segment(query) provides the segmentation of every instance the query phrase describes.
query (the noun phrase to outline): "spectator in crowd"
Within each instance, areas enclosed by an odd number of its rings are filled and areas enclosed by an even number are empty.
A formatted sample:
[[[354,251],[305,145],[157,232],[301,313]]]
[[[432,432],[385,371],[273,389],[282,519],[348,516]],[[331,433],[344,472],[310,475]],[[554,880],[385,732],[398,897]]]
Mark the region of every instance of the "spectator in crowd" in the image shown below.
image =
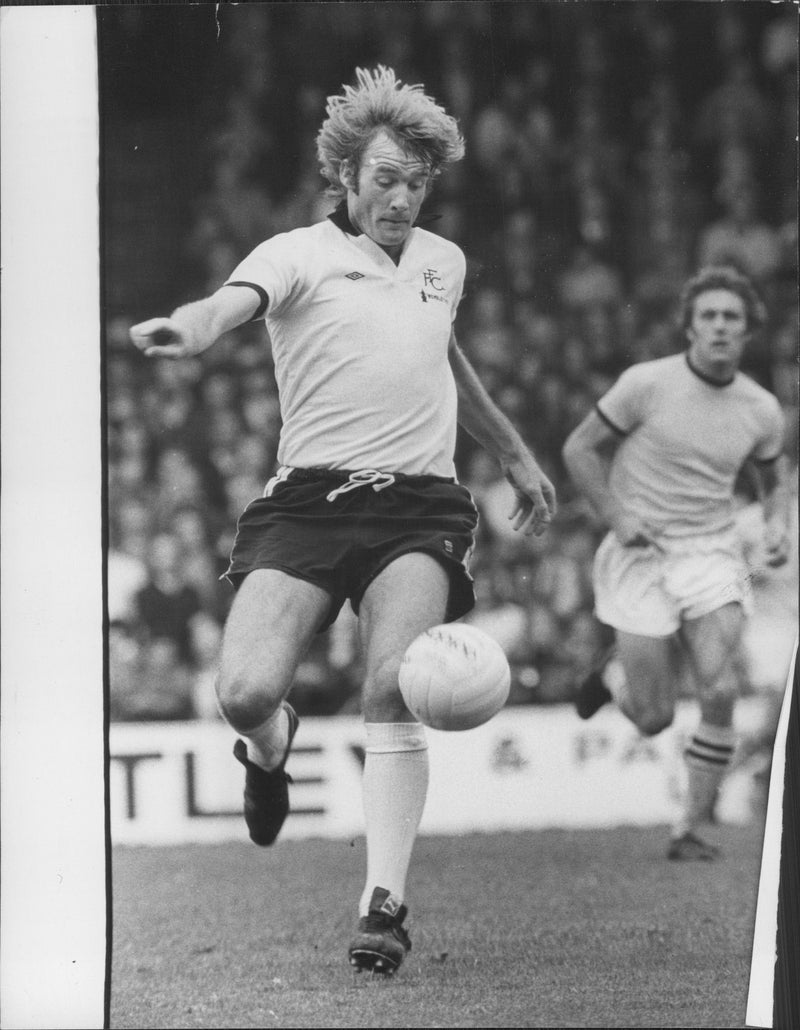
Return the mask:
[[[138,619],[146,634],[145,639],[151,641],[165,638],[174,645],[174,660],[189,668],[194,662],[191,633],[191,620],[203,607],[197,590],[187,582],[178,540],[172,533],[162,532],[155,536],[150,544],[147,556],[148,580],[135,595]],[[158,660],[171,661],[171,653],[164,649],[158,652]]]
[[[218,559],[214,552],[213,541],[221,530],[219,516],[195,503],[185,503],[176,508],[166,526],[167,534],[173,536],[179,548],[181,575],[186,584],[197,592],[203,611],[217,620],[222,620],[229,606],[229,593],[220,580],[226,565]]]
[[[518,601],[511,568],[503,563],[497,563],[492,566],[484,567],[482,574],[476,573],[476,606],[464,621],[481,629],[500,644],[512,665],[528,661],[530,654],[529,617],[527,608]]]
[[[464,334],[464,347],[490,393],[494,393],[498,386],[510,377],[514,358],[513,332],[506,317],[506,300],[502,290],[484,285],[477,292],[473,300],[470,325]]]
[[[596,249],[583,241],[574,247],[568,264],[563,269],[558,278],[558,295],[560,303],[566,311],[580,311],[596,305],[612,308],[621,305],[623,297],[622,279],[618,270],[604,260]]]
[[[756,185],[752,181],[737,185],[721,183],[718,193],[724,212],[721,218],[707,225],[701,232],[698,245],[697,260],[699,266],[731,264],[760,284],[770,284],[781,267],[783,254],[779,232],[759,217]]]
[[[768,146],[775,128],[775,109],[769,97],[758,83],[753,60],[738,50],[728,59],[723,79],[699,100],[693,127],[695,140],[702,149],[713,154],[731,141],[743,144],[754,154],[762,153]]]
[[[201,610],[191,619],[190,628],[192,651],[194,661],[190,676],[191,705],[196,718],[205,720],[220,721],[222,717],[217,704],[215,686],[218,669],[219,650],[222,638],[222,624],[205,610]]]
[[[109,630],[109,664],[110,668],[109,715],[113,721],[149,721],[194,719],[198,713],[194,705],[190,670],[181,659],[176,642],[168,636],[162,636],[137,642],[128,626],[116,623]]]

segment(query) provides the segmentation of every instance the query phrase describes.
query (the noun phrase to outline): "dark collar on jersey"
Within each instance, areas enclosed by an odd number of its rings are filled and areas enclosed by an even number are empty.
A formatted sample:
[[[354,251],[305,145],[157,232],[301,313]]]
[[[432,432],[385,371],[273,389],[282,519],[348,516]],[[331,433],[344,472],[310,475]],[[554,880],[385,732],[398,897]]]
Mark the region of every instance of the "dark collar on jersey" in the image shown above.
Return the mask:
[[[709,385],[719,388],[723,388],[732,384],[736,378],[736,373],[729,379],[723,381],[717,380],[704,373],[693,364],[686,350],[685,355],[686,362],[691,372]]]
[[[361,231],[356,228],[352,223],[349,217],[346,200],[342,199],[333,212],[327,216],[330,221],[342,231],[350,235],[357,236],[362,235]],[[434,214],[427,214],[419,217],[416,224],[428,224],[439,219],[442,216]]]
[[[347,208],[347,202],[343,198],[337,206],[327,217],[337,228],[350,235],[357,236],[361,235],[360,230],[356,229],[350,220]]]

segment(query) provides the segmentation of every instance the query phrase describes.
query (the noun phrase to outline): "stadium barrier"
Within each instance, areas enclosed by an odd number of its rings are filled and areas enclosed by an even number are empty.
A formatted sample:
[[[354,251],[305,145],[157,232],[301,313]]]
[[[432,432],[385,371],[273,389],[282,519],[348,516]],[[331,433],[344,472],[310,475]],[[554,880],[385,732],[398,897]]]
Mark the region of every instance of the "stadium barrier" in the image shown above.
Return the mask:
[[[552,827],[577,828],[662,824],[672,819],[683,790],[682,752],[687,735],[696,725],[696,710],[691,702],[680,704],[674,726],[654,738],[644,739],[614,707],[603,708],[590,722],[579,722],[571,707],[508,708],[479,729],[455,733],[427,730],[430,752],[430,788],[420,833],[452,834]],[[221,722],[113,724],[110,728],[110,823],[113,844],[164,844],[248,839],[241,814],[242,768],[231,756],[234,733]],[[293,777],[292,810],[281,839],[312,837],[345,838],[363,834],[360,779],[364,755],[364,724],[356,717],[303,718],[287,768]],[[715,812],[722,822],[745,823],[756,816],[759,804],[752,762],[737,766],[735,759]],[[742,700],[737,711],[737,728],[744,739],[757,731],[766,710],[760,697]]]

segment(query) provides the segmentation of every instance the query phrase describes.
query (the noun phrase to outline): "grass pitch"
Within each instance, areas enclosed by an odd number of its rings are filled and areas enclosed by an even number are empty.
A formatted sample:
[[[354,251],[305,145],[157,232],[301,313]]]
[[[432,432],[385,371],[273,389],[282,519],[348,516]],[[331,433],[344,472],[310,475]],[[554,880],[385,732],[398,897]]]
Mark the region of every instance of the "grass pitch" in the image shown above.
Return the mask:
[[[744,1027],[762,839],[760,827],[716,827],[710,837],[723,846],[724,856],[715,863],[672,863],[664,858],[667,828],[627,828],[602,831],[547,831],[445,838],[422,837],[417,842],[407,896],[412,952],[392,979],[351,971],[346,957],[365,865],[364,841],[285,841],[265,850],[246,844],[113,850],[114,910],[110,1028],[382,1027]]]

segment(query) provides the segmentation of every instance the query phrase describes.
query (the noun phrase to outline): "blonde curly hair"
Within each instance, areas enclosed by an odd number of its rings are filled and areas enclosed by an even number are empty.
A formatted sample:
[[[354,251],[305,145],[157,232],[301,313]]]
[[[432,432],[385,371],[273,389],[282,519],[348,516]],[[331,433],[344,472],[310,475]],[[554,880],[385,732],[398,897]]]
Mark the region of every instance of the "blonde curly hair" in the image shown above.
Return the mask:
[[[384,128],[402,149],[428,166],[432,180],[445,165],[460,160],[464,154],[464,141],[455,119],[425,93],[423,85],[407,85],[398,80],[393,70],[379,64],[375,70],[356,69],[357,86],[344,85],[342,93],[327,98],[325,119],[315,140],[322,174],[329,182],[328,194],[341,197],[347,192],[339,172],[344,161],[352,163],[357,175],[363,152],[378,132]]]

